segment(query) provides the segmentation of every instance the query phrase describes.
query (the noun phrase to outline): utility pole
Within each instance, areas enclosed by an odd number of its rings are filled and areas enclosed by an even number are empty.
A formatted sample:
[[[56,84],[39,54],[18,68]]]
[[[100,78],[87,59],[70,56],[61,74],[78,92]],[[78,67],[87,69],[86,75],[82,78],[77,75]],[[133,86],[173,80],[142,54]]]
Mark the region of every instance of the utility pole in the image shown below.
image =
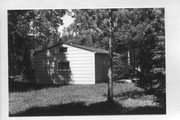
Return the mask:
[[[110,30],[109,33],[109,59],[108,74],[108,79],[109,77],[108,86],[108,101],[111,102],[113,101],[113,86],[112,73],[113,73],[112,70],[112,15],[111,17],[112,13],[111,15],[111,10],[109,10],[109,16],[110,14],[109,23]]]

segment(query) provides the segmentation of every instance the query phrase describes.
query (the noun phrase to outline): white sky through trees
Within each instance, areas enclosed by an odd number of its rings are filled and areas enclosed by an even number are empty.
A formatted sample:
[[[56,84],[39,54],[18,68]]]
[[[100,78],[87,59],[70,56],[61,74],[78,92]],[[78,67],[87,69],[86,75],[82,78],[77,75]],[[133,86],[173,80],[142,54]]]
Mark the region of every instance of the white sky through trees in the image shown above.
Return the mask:
[[[61,34],[62,37],[62,32],[64,27],[68,27],[69,25],[73,23],[75,18],[73,18],[70,16],[66,14],[66,15],[62,17],[63,22],[64,24],[63,25],[58,28],[60,29],[58,29]]]

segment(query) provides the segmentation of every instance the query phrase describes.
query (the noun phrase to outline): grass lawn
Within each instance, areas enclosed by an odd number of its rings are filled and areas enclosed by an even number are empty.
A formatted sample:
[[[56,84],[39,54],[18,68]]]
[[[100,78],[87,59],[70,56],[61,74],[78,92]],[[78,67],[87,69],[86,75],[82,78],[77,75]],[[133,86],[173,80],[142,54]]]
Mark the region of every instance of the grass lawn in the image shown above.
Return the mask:
[[[10,86],[10,88],[17,87],[20,89],[16,90],[10,90],[9,97],[9,116],[46,116],[57,115],[55,116],[62,115],[102,115],[135,114],[160,114],[165,112],[160,109],[157,104],[153,102],[155,98],[153,95],[145,95],[142,89],[138,88],[132,83],[114,83],[113,89],[114,91],[114,102],[110,103],[106,102],[107,98],[107,83],[104,83],[92,85],[75,85],[53,86],[45,86],[33,84],[23,83],[21,87],[21,84]]]

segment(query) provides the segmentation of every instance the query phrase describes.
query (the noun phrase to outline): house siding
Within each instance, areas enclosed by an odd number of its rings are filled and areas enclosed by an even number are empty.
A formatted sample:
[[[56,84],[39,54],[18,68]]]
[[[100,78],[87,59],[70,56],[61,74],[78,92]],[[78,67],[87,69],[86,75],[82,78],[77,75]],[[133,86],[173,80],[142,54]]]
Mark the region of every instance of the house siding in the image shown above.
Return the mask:
[[[71,80],[70,73],[71,75],[70,71],[58,71],[57,66],[58,62],[61,61],[67,61],[66,53],[58,53],[58,47],[53,47],[55,48],[52,48],[34,55],[33,60],[33,64],[35,71],[35,75],[37,82],[46,83],[52,83],[57,84],[65,82]]]
[[[67,45],[64,45],[63,43],[63,47],[67,47],[67,52],[63,53],[59,53],[58,50],[59,46],[54,47],[50,49],[46,50],[34,55],[34,59],[33,60],[35,71],[35,75],[37,82],[46,83],[52,83],[57,84],[65,82],[68,82],[74,84],[95,84],[95,74],[94,63],[94,53],[89,51],[84,50]],[[69,61],[69,65],[70,69],[69,71],[60,71],[57,69],[57,65],[59,61]]]
[[[51,83],[58,84],[66,82],[66,83],[75,84],[93,84],[102,82],[106,82],[108,79],[107,75],[108,67],[108,54],[103,54],[90,51],[86,50],[80,48],[65,44],[63,44],[41,51],[34,55],[33,60],[33,64],[35,71],[35,75],[37,82],[44,83]],[[70,69],[69,70],[61,71],[63,70],[58,70],[58,62],[62,62],[64,61],[69,61],[69,65]],[[67,47],[67,52],[59,53],[58,51],[60,46]]]
[[[74,47],[67,45],[63,45],[64,47],[68,47],[67,52],[67,60],[70,61],[70,65],[71,73],[72,83],[77,84],[95,84],[95,79],[94,75],[95,77],[94,70],[94,53],[89,51],[84,50]]]
[[[95,79],[96,83],[105,82],[108,80],[108,75],[107,77],[108,71],[108,55],[106,54],[95,54]]]

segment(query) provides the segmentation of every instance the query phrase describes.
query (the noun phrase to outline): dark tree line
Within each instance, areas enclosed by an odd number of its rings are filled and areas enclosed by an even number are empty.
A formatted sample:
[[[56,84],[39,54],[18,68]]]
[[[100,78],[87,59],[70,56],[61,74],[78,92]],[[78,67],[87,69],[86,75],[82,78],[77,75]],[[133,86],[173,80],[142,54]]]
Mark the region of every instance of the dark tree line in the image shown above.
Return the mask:
[[[61,17],[65,16],[66,10],[9,10],[8,13],[8,39],[9,67],[9,76],[22,75],[26,78],[28,79],[32,79],[33,74],[31,61],[34,51],[47,47],[58,42],[60,42],[60,34],[58,31],[58,27],[63,24]]]

